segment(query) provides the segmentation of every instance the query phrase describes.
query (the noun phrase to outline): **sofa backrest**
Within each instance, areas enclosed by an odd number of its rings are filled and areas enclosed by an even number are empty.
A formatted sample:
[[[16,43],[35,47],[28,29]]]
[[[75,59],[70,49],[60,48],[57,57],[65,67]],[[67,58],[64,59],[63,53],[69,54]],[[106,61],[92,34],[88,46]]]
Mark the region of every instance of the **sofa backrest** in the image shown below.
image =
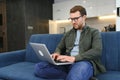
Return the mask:
[[[112,70],[110,71],[115,70],[120,70],[120,32],[103,32],[101,33],[102,37],[103,48],[102,53],[102,62],[105,66],[107,70]]]
[[[45,44],[50,52],[51,53],[53,53],[55,49],[60,41],[63,35],[64,34],[35,34],[31,36],[29,42],[40,43],[41,43]],[[39,62],[40,61],[32,48],[28,42],[26,49],[26,60],[32,62]]]

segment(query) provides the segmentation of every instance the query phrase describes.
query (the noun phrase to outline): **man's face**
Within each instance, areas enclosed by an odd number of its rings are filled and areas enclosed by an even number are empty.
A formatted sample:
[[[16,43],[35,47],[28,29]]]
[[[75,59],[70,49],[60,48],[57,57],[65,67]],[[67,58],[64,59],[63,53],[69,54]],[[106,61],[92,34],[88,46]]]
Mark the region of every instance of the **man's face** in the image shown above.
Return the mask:
[[[72,23],[74,28],[80,30],[82,29],[85,24],[85,22],[86,16],[84,15],[85,16],[81,16],[80,12],[78,11],[74,13],[70,13],[70,19]]]

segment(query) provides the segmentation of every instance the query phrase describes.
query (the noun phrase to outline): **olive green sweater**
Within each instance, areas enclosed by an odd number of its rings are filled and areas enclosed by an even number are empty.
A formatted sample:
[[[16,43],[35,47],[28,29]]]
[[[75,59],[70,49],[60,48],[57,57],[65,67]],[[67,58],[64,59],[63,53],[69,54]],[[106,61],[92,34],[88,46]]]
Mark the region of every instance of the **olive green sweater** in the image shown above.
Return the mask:
[[[91,28],[88,26],[84,26],[84,27],[81,33],[79,44],[79,54],[76,56],[75,57],[76,62],[79,61],[83,60],[87,60],[91,62],[94,68],[94,75],[96,75],[102,72],[105,72],[106,71],[104,67],[102,65],[100,61],[100,59],[102,48],[102,44],[100,32],[97,29]],[[55,51],[56,52],[57,52],[63,55],[69,55],[70,57],[70,52],[72,49],[73,48],[76,36],[76,31],[78,30],[75,30],[74,28],[72,29],[66,33],[65,34],[62,39],[58,46],[57,47]]]

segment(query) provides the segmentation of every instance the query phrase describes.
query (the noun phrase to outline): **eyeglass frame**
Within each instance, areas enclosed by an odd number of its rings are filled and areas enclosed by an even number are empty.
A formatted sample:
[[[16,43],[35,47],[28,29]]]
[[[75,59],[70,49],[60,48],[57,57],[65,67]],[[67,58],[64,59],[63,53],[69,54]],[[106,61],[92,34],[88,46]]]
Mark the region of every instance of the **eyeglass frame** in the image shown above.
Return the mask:
[[[75,22],[78,21],[79,18],[84,16],[80,16],[78,17],[72,18],[68,18],[68,20],[75,21]]]

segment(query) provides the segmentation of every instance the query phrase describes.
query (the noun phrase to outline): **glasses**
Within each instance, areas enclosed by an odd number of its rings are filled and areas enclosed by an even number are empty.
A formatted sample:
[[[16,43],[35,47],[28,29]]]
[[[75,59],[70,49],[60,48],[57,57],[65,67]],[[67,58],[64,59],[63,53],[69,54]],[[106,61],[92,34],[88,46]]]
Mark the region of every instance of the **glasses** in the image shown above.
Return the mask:
[[[73,18],[69,18],[67,19],[73,21],[77,22],[80,17],[83,17],[81,16]]]

